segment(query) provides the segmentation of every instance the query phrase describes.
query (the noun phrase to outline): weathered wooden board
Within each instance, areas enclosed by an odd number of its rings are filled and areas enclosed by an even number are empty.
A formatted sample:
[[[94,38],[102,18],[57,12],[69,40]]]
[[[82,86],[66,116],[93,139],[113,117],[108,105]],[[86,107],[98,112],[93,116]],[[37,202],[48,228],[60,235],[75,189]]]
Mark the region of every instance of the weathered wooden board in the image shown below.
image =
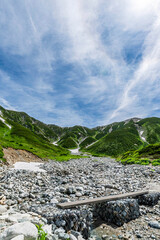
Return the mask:
[[[100,202],[111,201],[118,200],[128,198],[135,197],[146,194],[149,192],[147,191],[140,191],[136,192],[132,192],[123,194],[107,196],[91,199],[80,200],[78,201],[72,202],[58,203],[57,206],[63,209],[69,208],[73,208],[77,206],[91,204],[102,203]]]

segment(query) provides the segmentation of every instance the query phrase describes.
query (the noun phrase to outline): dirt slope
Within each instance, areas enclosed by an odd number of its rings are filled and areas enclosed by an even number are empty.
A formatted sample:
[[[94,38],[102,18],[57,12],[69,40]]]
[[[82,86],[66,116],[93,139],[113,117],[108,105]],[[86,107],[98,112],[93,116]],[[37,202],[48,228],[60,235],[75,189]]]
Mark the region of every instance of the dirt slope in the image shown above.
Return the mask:
[[[4,154],[4,158],[6,159],[8,164],[11,165],[15,163],[16,162],[42,162],[42,160],[40,158],[33,154],[25,150],[18,150],[10,148],[4,148],[3,150]]]

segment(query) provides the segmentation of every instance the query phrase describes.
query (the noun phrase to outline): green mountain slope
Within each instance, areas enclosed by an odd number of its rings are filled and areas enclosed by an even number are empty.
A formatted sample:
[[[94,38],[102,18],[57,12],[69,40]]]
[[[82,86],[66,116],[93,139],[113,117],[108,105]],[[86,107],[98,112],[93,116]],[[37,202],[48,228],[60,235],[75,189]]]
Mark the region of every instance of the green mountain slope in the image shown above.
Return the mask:
[[[142,128],[144,132],[145,137],[146,135],[146,140],[148,143],[153,144],[159,142],[160,142],[160,119],[155,117],[151,118],[147,118],[140,121],[138,123],[139,126],[142,127]]]
[[[130,119],[120,122],[116,122],[111,124],[90,129],[82,126],[64,127],[60,127],[56,125],[43,123],[31,117],[27,114],[23,112],[18,112],[4,109],[0,105],[0,158],[3,154],[2,147],[9,147],[25,149],[43,158],[54,158],[55,156],[68,155],[69,153],[68,149],[79,148],[84,152],[88,152],[95,155],[102,155],[118,157],[129,151],[135,151],[145,148],[149,144],[160,143],[160,118],[152,118],[140,119],[136,118]]]
[[[117,157],[118,156],[123,153],[129,150],[135,150],[143,146],[143,143],[140,138],[137,130],[135,126],[133,121],[132,120],[128,123],[126,124],[125,125],[123,121],[119,126],[121,126],[118,128],[107,134],[97,142],[86,150],[94,154],[99,154]]]
[[[2,152],[2,148],[6,148],[11,147],[15,149],[23,149],[29,151],[38,156],[41,158],[45,159],[46,158],[55,159],[55,157],[65,155],[69,155],[69,151],[62,148],[49,143],[49,141],[45,139],[45,138],[38,135],[37,135],[30,130],[24,127],[17,123],[11,122],[12,121],[9,122],[12,127],[10,130],[5,124],[0,124],[0,154],[1,158],[3,156]]]
[[[54,129],[50,128],[50,126],[39,121],[31,117],[27,114],[23,112],[20,112],[8,110],[5,109],[0,106],[0,111],[2,112],[4,120],[5,118],[7,122],[15,122],[27,128],[38,135],[42,136],[46,138],[51,141],[52,139],[53,141],[56,140],[58,137],[58,135]],[[56,126],[54,127],[58,129],[62,129],[60,127]]]
[[[62,138],[58,143],[59,145],[65,148],[69,149],[73,149],[78,147],[77,143],[75,142],[74,138],[73,138],[70,136],[66,136]]]

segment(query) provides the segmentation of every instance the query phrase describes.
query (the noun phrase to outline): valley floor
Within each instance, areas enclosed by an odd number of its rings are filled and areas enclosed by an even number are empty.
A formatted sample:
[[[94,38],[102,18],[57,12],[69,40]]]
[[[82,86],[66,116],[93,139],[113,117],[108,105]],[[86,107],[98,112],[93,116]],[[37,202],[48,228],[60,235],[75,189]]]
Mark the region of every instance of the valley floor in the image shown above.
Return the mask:
[[[16,219],[17,211],[24,216],[23,220],[24,222],[26,212],[31,216],[30,220],[34,223],[40,221],[45,225],[52,223],[48,220],[51,219],[53,214],[63,214],[63,210],[57,208],[55,203],[67,201],[73,201],[79,199],[93,198],[107,195],[123,193],[148,189],[151,191],[160,192],[160,167],[133,165],[122,165],[121,163],[109,158],[103,158],[89,157],[91,158],[72,160],[65,162],[50,161],[43,164],[42,165],[44,172],[39,172],[16,169],[4,166],[0,167],[0,199],[4,199],[7,209],[0,218],[0,234],[9,226],[16,222],[23,221]],[[110,226],[103,222],[98,220],[93,223],[93,227],[90,239],[130,239],[135,240],[140,238],[144,240],[155,239],[160,239],[160,229],[150,227],[150,222],[156,221],[160,224],[160,206],[158,203],[155,207],[140,206],[141,216],[137,219],[125,224],[121,227]],[[54,233],[53,226],[48,225],[47,228],[51,235]],[[65,226],[65,222],[60,221],[55,224],[60,227]],[[84,206],[79,209],[86,210],[90,210],[91,206]],[[6,218],[11,219],[6,222]],[[26,219],[29,219],[26,214]]]

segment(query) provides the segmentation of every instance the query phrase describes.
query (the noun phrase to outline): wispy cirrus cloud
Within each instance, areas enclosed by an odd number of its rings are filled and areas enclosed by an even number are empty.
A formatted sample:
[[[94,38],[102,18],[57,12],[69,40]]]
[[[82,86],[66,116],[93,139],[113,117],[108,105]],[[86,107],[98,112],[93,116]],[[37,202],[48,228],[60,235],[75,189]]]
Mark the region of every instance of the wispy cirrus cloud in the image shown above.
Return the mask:
[[[159,95],[159,71],[160,45],[158,40],[160,36],[160,0],[119,0],[115,1],[95,0],[60,0],[26,0],[22,1],[18,0],[10,1],[2,0],[0,7],[0,92],[1,96],[0,103],[5,107],[25,111],[31,115],[45,122],[66,126],[78,124],[90,126],[95,126],[101,124],[107,124],[113,121],[118,121],[135,116],[139,117],[160,116],[159,107],[160,100]]]

